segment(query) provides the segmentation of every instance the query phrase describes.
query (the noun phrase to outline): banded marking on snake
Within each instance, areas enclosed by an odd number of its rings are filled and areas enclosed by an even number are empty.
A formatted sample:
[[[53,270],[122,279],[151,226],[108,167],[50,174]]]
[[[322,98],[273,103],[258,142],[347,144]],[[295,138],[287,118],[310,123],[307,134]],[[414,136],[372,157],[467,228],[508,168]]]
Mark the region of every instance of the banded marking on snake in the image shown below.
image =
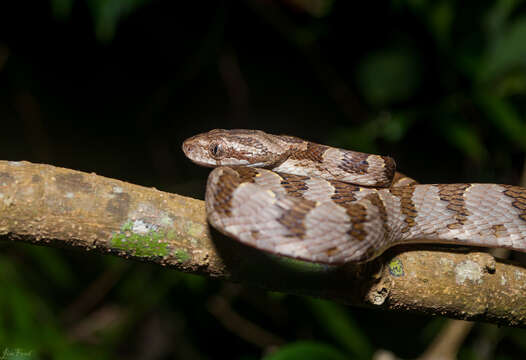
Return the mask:
[[[219,231],[239,241],[267,252],[314,262],[333,264],[368,261],[378,256],[391,246],[402,243],[430,242],[489,247],[503,247],[526,252],[526,189],[517,186],[490,184],[418,184],[413,180],[395,171],[395,162],[389,157],[360,153],[313,143],[295,137],[269,134],[256,130],[214,130],[187,139],[183,145],[183,151],[194,163],[215,168],[209,175],[205,197],[208,220]]]

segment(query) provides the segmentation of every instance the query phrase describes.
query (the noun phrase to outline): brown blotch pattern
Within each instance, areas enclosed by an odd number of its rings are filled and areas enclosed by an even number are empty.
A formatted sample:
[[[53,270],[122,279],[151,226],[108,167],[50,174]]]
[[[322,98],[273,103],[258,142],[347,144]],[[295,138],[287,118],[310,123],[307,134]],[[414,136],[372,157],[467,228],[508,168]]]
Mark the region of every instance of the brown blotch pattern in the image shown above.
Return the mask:
[[[377,193],[372,193],[368,195],[363,198],[366,199],[370,201],[373,205],[374,206],[378,208],[380,217],[381,218],[384,230],[384,239],[390,232],[390,230],[388,225],[388,221],[387,217],[388,217],[386,208],[384,203]]]
[[[383,160],[384,164],[384,172],[385,182],[382,183],[377,186],[381,186],[388,187],[393,183],[393,180],[397,174],[395,170],[396,170],[396,165],[395,160],[391,158],[386,156],[378,156]],[[412,179],[408,178],[406,179],[412,180],[412,184],[416,184],[417,182]],[[401,174],[399,175],[403,176],[405,175]]]
[[[346,205],[346,211],[350,219],[351,223],[351,228],[348,232],[352,239],[362,241],[366,238],[367,234],[366,230],[364,225],[367,220],[367,209],[364,205],[357,203],[352,203]]]
[[[331,198],[334,202],[338,204],[343,206],[356,200],[355,192],[358,192],[360,189],[360,187],[356,185],[340,182],[341,181],[330,180],[329,183],[334,187],[334,192]]]
[[[305,199],[301,201],[297,201],[293,207],[289,209],[283,209],[283,213],[277,220],[280,224],[284,226],[290,232],[285,236],[289,237],[303,239],[306,233],[305,220],[306,215],[314,208],[316,207],[316,202],[309,200]]]
[[[255,168],[247,167],[239,167],[235,168],[235,170],[239,175],[239,181],[242,182],[248,182],[253,183],[255,182],[255,178],[258,176],[259,172]]]
[[[409,231],[412,226],[413,228],[416,224],[415,220],[418,214],[414,203],[412,199],[413,194],[414,190],[414,186],[402,186],[398,187],[393,187],[388,190],[400,200],[401,211],[404,216],[405,227],[401,229],[402,233],[405,233]]]
[[[289,157],[289,159],[302,160],[309,160],[316,163],[323,163],[323,154],[330,147],[314,143],[308,142],[306,150],[293,152]]]
[[[343,155],[341,162],[342,163],[337,166],[344,171],[350,173],[354,173],[362,175],[362,174],[366,174],[369,167],[369,162],[368,164],[367,159],[370,155],[364,153],[347,151],[342,151]]]
[[[494,236],[498,238],[507,236],[508,234],[506,227],[502,224],[496,224],[498,225],[494,225],[490,228],[493,230]]]
[[[226,168],[223,173],[219,177],[215,187],[207,186],[208,189],[213,189],[213,193],[211,194],[213,198],[214,210],[220,214],[230,217],[232,214],[232,195],[234,190],[240,185],[239,176],[233,169]]]
[[[524,221],[526,221],[526,193],[524,188],[518,186],[510,185],[501,185],[506,189],[503,192],[503,194],[509,197],[513,198],[512,205],[514,207],[520,211],[519,218]]]
[[[298,198],[303,198],[304,192],[308,190],[308,185],[307,187],[306,181],[310,178],[306,176],[293,175],[287,174],[280,174],[282,179],[281,184],[286,191],[288,195]]]
[[[455,213],[454,218],[457,221],[446,226],[450,229],[459,229],[465,224],[470,213],[467,209],[465,205],[464,194],[471,184],[440,184],[435,186],[437,186],[439,190],[439,196],[442,201],[448,202],[447,209]]]

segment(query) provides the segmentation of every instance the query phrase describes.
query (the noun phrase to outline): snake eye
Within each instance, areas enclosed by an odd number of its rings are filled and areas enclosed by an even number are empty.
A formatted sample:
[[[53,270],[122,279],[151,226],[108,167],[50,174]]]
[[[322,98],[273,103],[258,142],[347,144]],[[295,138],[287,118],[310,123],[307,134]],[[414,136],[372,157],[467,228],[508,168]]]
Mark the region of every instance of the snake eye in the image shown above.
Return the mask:
[[[215,158],[220,158],[223,154],[222,148],[221,144],[217,143],[212,143],[210,146],[209,150],[212,157]]]

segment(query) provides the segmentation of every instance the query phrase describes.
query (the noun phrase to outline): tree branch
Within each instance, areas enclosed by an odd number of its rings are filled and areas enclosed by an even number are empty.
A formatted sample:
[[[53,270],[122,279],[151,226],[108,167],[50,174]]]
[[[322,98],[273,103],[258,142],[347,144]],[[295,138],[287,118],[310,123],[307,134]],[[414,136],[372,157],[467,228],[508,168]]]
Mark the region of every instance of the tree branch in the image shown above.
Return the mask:
[[[272,290],[327,298],[352,305],[440,315],[462,319],[487,321],[512,326],[526,326],[526,268],[505,261],[497,261],[487,253],[453,250],[440,246],[398,246],[372,262],[336,267],[307,263],[266,254],[225,237],[208,228],[203,201],[82,172],[40,164],[0,161],[0,235],[2,240],[23,241],[57,247],[70,246],[155,263],[182,271],[249,283]]]

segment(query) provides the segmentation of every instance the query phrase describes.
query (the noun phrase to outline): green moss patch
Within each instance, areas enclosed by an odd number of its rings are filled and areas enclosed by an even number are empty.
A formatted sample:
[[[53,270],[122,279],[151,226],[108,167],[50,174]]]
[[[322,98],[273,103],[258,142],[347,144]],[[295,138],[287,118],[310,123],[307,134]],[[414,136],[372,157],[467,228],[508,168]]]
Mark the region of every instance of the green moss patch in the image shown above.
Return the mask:
[[[404,276],[404,271],[403,264],[401,260],[397,258],[395,258],[389,262],[388,266],[390,274],[395,277],[399,277]]]
[[[176,250],[175,252],[175,256],[178,261],[181,262],[185,262],[189,260],[190,260],[190,256],[187,251],[183,250]]]
[[[129,221],[123,225],[120,232],[113,235],[112,239],[110,241],[112,247],[121,250],[128,252],[135,256],[142,257],[163,257],[169,255],[169,249],[168,245],[165,241],[166,237],[164,231],[150,229],[147,233],[141,234],[133,231],[133,222]]]

